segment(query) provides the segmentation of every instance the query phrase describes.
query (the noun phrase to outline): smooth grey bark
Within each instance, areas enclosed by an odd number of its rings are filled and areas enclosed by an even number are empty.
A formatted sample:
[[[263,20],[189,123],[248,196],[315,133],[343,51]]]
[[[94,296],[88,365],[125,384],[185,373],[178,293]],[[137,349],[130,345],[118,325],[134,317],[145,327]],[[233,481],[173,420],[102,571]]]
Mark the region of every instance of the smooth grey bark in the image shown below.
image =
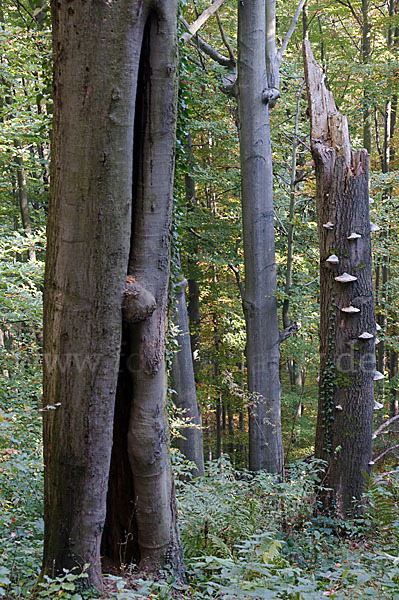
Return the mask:
[[[178,576],[182,575],[182,559],[177,520],[177,513],[168,450],[168,429],[166,411],[166,373],[164,352],[169,280],[169,235],[173,186],[177,80],[177,0],[164,0],[159,2],[144,4],[146,20],[139,76],[139,92],[136,104],[134,158],[134,194],[132,224],[132,236],[128,272],[155,298],[156,308],[148,318],[137,323],[128,321],[131,353],[132,398],[128,434],[128,453],[133,474],[135,497],[135,515],[137,523],[141,567],[157,571],[168,559]]]
[[[176,406],[185,410],[184,416],[189,419],[192,424],[196,426],[182,429],[181,433],[183,437],[178,438],[176,442],[177,446],[187,459],[195,463],[197,468],[193,470],[193,476],[200,476],[204,474],[203,442],[200,414],[198,408],[189,330],[185,292],[187,285],[187,280],[183,279],[179,285],[176,295],[175,323],[178,325],[179,331],[177,340],[179,349],[174,357],[171,370],[172,387],[175,391],[174,400]]]
[[[250,420],[250,468],[255,470],[265,468],[273,472],[280,472],[283,464],[281,434],[279,366],[279,343],[292,333],[283,332],[282,337],[278,335],[277,308],[275,298],[276,282],[274,248],[274,234],[272,180],[272,163],[267,105],[272,107],[280,96],[279,85],[279,69],[283,54],[293,33],[305,0],[300,0],[288,31],[278,51],[275,43],[276,19],[275,0],[265,0],[250,5],[239,2],[239,62],[241,57],[241,82],[236,80],[235,63],[230,46],[226,42],[221,28],[222,38],[228,50],[229,58],[223,57],[202,41],[198,42],[200,48],[220,64],[233,70],[224,78],[225,90],[237,97],[241,122],[239,126],[242,173],[242,201],[247,217],[243,218],[244,240],[246,275],[255,276],[249,285],[248,294],[244,296],[241,282],[235,270],[246,318],[247,345],[248,379],[248,385],[251,396]],[[266,138],[266,154],[268,163],[263,179],[261,162],[256,159],[257,148],[251,147],[251,143],[257,143],[254,137],[254,130],[261,121],[265,113],[265,130],[261,125],[259,139],[262,144]],[[266,243],[267,251],[263,261],[253,256],[252,251],[257,242],[251,243],[251,236],[255,233],[256,240],[261,240],[266,215],[268,238]],[[256,178],[260,175],[257,187],[256,207],[251,218],[252,190],[252,168],[257,163]],[[265,336],[262,327],[271,323],[270,338],[266,344],[266,349],[270,356],[264,354],[265,347],[260,340]],[[241,157],[243,153],[254,154],[252,165],[242,170],[246,160]],[[263,203],[271,213],[271,218],[263,212]],[[264,188],[265,202],[262,193],[262,186],[265,181],[270,183]],[[258,21],[262,30],[260,34],[257,30]],[[263,246],[261,241],[258,251],[262,252]],[[253,21],[248,16],[253,11]],[[259,102],[264,106],[259,112]],[[245,97],[242,103],[241,98],[242,91]],[[277,327],[277,343],[274,342]],[[256,222],[261,213],[261,222]],[[256,105],[256,116],[252,111]],[[216,443],[218,453],[220,443]],[[255,66],[253,59],[259,61]],[[262,395],[266,392],[270,398]],[[217,405],[217,423],[219,422]],[[253,30],[256,34],[252,40]],[[265,402],[271,405],[266,408]]]
[[[289,28],[280,47],[277,51],[276,40],[276,4],[275,0],[265,0],[266,22],[266,57],[267,79],[268,84],[267,89],[268,100],[270,108],[273,107],[280,96],[280,87],[279,83],[280,73],[280,67],[283,55],[288,45],[297,23],[306,0],[299,0],[296,10]]]
[[[370,4],[370,0],[362,0],[362,62],[366,69],[370,65],[371,57],[371,26],[369,16]],[[366,74],[364,85],[363,101],[364,105],[363,110],[363,147],[371,154],[372,135],[371,137],[371,120],[372,108],[370,100],[370,94],[367,83],[369,76],[370,75]]]
[[[23,229],[29,237],[32,233],[32,228],[29,207],[29,202],[26,181],[26,177],[22,155],[19,152],[20,148],[18,143],[14,143],[18,153],[15,157],[15,161],[17,165],[17,170],[18,197]],[[29,260],[34,261],[36,260],[36,253],[34,248],[32,245],[28,250]]]
[[[168,285],[170,208],[172,195],[176,96],[177,0],[142,1],[126,0],[116,3],[90,1],[82,3],[56,3],[52,4],[54,65],[54,120],[44,306],[44,404],[58,407],[44,412],[45,524],[43,571],[49,575],[90,562],[89,581],[101,589],[100,544],[106,516],[106,501],[110,470],[115,401],[120,361],[122,328],[122,303],[127,273],[152,295],[157,306],[144,321],[125,324],[130,342],[129,368],[131,385],[122,399],[128,418],[125,449],[135,485],[131,505],[137,527],[140,565],[155,570],[165,559],[170,561],[179,575],[182,571],[173,486],[168,456],[168,438],[165,414],[166,380],[164,360],[164,343]]]
[[[196,20],[188,29],[188,32],[184,33],[182,37],[183,41],[186,42],[195,35],[198,30],[203,26],[210,16],[212,16],[221,7],[225,0],[215,0],[211,6],[205,10],[203,12]]]
[[[268,87],[266,72],[265,44],[266,24],[264,0],[256,0],[238,4],[238,79],[237,83],[239,114],[240,158],[241,162],[245,282],[244,307],[247,335],[246,354],[250,400],[249,437],[250,446],[249,466],[251,470],[265,469],[271,472],[282,472],[283,456],[281,434],[280,387],[279,374],[279,338],[276,295],[276,273],[274,237],[273,190],[272,157],[270,141],[269,108],[262,95]]]
[[[364,472],[371,473],[374,398],[375,350],[376,327],[375,322],[372,275],[368,182],[368,154],[366,150],[351,151],[347,120],[337,111],[332,94],[325,87],[322,72],[315,61],[308,40],[304,40],[304,60],[311,124],[311,147],[316,166],[316,196],[320,257],[320,366],[319,401],[315,450],[316,456],[328,462],[323,486],[332,489],[324,494],[325,508],[334,508],[341,518],[360,512],[364,483]],[[348,282],[336,280],[346,272],[355,279]],[[338,258],[339,263],[327,261],[333,255]],[[353,232],[359,235],[356,239],[348,239]],[[347,312],[348,307],[353,307],[357,312]]]

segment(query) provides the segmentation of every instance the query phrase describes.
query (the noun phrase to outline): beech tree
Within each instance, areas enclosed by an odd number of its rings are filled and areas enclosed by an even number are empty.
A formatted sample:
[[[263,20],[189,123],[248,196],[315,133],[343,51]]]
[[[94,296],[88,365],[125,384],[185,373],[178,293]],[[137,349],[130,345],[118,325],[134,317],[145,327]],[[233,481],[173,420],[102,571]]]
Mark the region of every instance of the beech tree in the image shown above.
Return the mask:
[[[169,228],[174,166],[174,155],[177,54],[177,0],[52,3],[54,63],[54,117],[47,257],[44,302],[44,399],[45,525],[43,573],[51,574],[89,562],[90,582],[101,588],[101,555],[113,564],[134,559],[144,568],[156,571],[167,559],[179,575],[183,574],[172,478],[168,456],[168,430],[165,415],[166,380],[164,352],[169,272]]]
[[[202,437],[201,420],[198,407],[194,375],[193,358],[191,350],[191,346],[185,293],[188,281],[183,277],[177,286],[176,295],[175,322],[179,329],[177,340],[179,349],[174,358],[171,370],[172,385],[175,392],[174,401],[177,407],[185,411],[183,415],[190,422],[188,427],[183,428],[181,432],[182,437],[177,438],[177,446],[187,459],[193,462],[197,466],[193,471],[193,475],[204,475],[203,441]]]
[[[245,273],[245,290],[243,304],[246,322],[247,343],[246,348],[248,387],[251,397],[249,415],[249,466],[251,470],[265,469],[271,472],[281,472],[283,465],[283,453],[281,433],[281,410],[279,364],[279,343],[292,332],[287,330],[280,336],[278,325],[276,290],[277,286],[274,231],[273,188],[273,164],[270,134],[269,109],[273,107],[280,95],[279,86],[279,70],[283,53],[295,28],[304,0],[300,2],[286,36],[278,52],[276,46],[276,12],[274,0],[257,0],[250,4],[241,2],[238,7],[238,78],[236,87],[239,113],[240,157],[241,164],[243,229]]]

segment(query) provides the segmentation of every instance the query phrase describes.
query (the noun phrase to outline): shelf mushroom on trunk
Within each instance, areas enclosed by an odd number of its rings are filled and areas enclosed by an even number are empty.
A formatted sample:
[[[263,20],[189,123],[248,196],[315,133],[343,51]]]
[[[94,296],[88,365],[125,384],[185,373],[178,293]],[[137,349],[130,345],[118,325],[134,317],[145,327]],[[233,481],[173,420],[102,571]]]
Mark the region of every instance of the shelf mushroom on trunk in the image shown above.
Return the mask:
[[[364,150],[352,151],[346,118],[339,113],[331,93],[325,87],[324,76],[314,59],[308,40],[304,40],[303,53],[311,126],[311,146],[316,172],[316,201],[320,256],[329,258],[320,261],[320,362],[319,399],[315,455],[327,461],[325,484],[323,502],[327,512],[332,508],[343,518],[362,511],[362,497],[365,482],[364,473],[371,473],[374,395],[373,377],[375,370],[374,336],[363,334],[375,331],[375,321],[372,276],[368,178],[368,153]],[[339,261],[339,274],[331,266],[336,256]]]

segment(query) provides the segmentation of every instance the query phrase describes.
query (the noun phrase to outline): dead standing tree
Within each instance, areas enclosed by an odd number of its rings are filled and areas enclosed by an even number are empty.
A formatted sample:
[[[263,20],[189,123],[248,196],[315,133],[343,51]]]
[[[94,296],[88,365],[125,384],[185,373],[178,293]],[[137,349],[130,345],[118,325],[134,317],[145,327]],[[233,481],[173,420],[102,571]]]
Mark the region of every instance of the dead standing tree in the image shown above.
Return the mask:
[[[316,196],[320,259],[320,370],[318,418],[316,436],[316,456],[328,462],[325,485],[333,490],[324,497],[326,507],[334,506],[341,518],[357,512],[364,488],[364,472],[370,473],[372,460],[373,411],[376,406],[374,400],[373,380],[381,376],[375,369],[375,348],[376,336],[372,276],[368,181],[368,154],[366,150],[352,151],[346,118],[337,111],[332,94],[325,87],[323,74],[314,59],[309,42],[304,40],[304,59],[311,125],[311,147],[316,167]]]

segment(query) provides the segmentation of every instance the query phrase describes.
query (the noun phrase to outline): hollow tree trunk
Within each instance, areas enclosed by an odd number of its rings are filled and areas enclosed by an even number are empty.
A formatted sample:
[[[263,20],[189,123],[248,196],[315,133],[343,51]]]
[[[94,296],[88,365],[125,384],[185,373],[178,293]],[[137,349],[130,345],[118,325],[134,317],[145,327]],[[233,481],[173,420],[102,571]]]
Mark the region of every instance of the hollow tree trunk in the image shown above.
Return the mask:
[[[190,339],[185,292],[188,280],[184,279],[180,284],[176,294],[177,304],[176,308],[175,321],[179,328],[178,341],[179,350],[174,357],[171,372],[172,386],[176,393],[174,399],[176,406],[186,410],[184,416],[189,419],[196,428],[186,428],[181,431],[183,438],[177,438],[177,446],[187,459],[195,463],[198,468],[193,471],[193,476],[204,475],[203,441],[200,416],[198,407]]]
[[[358,510],[364,486],[363,472],[371,472],[374,395],[373,380],[375,369],[375,340],[376,330],[373,297],[368,185],[368,155],[366,150],[351,151],[346,119],[337,110],[332,95],[325,87],[322,73],[313,58],[309,42],[304,40],[304,57],[311,123],[311,147],[316,166],[316,193],[320,256],[320,368],[319,401],[315,454],[328,462],[325,484],[333,492],[324,499],[330,508],[334,504],[339,515],[344,518]],[[346,272],[354,279],[348,282],[336,280]],[[354,308],[358,312],[344,312],[349,307]],[[361,237],[347,239],[354,233]],[[367,331],[366,339],[358,338]]]
[[[247,341],[246,350],[249,392],[251,396],[249,427],[249,466],[251,470],[265,469],[271,472],[280,472],[283,464],[281,432],[279,364],[279,338],[276,295],[276,273],[274,239],[273,190],[269,116],[267,101],[264,94],[268,87],[266,72],[265,43],[266,35],[265,0],[254,0],[250,2],[240,2],[238,8],[238,86],[240,157],[241,162],[245,283],[244,307],[246,322]]]
[[[44,411],[45,508],[44,573],[51,574],[90,562],[90,582],[101,588],[100,546],[106,515],[107,487],[120,485],[126,491],[126,485],[110,468],[115,406],[118,412],[115,431],[123,433],[124,443],[117,439],[114,448],[116,464],[119,450],[125,457],[124,468],[132,471],[129,502],[122,493],[123,514],[134,515],[137,528],[138,561],[152,569],[168,558],[179,575],[182,571],[173,488],[167,450],[168,438],[164,407],[166,388],[164,341],[168,283],[170,206],[172,194],[176,84],[176,39],[177,1],[173,0],[145,1],[126,0],[116,3],[99,3],[92,0],[82,3],[52,3],[54,63],[54,121],[44,307],[44,403],[57,409]],[[123,297],[126,340],[130,345],[129,356],[121,362],[122,308]],[[136,291],[140,300],[147,300],[147,310],[141,310],[141,322],[134,322]],[[110,495],[117,499],[108,509],[118,511],[119,495],[110,487]],[[125,385],[119,385],[117,404],[115,400],[120,366]],[[121,409],[128,426],[120,429]],[[129,531],[129,523],[119,523],[120,531]],[[107,515],[115,525],[115,515]]]

